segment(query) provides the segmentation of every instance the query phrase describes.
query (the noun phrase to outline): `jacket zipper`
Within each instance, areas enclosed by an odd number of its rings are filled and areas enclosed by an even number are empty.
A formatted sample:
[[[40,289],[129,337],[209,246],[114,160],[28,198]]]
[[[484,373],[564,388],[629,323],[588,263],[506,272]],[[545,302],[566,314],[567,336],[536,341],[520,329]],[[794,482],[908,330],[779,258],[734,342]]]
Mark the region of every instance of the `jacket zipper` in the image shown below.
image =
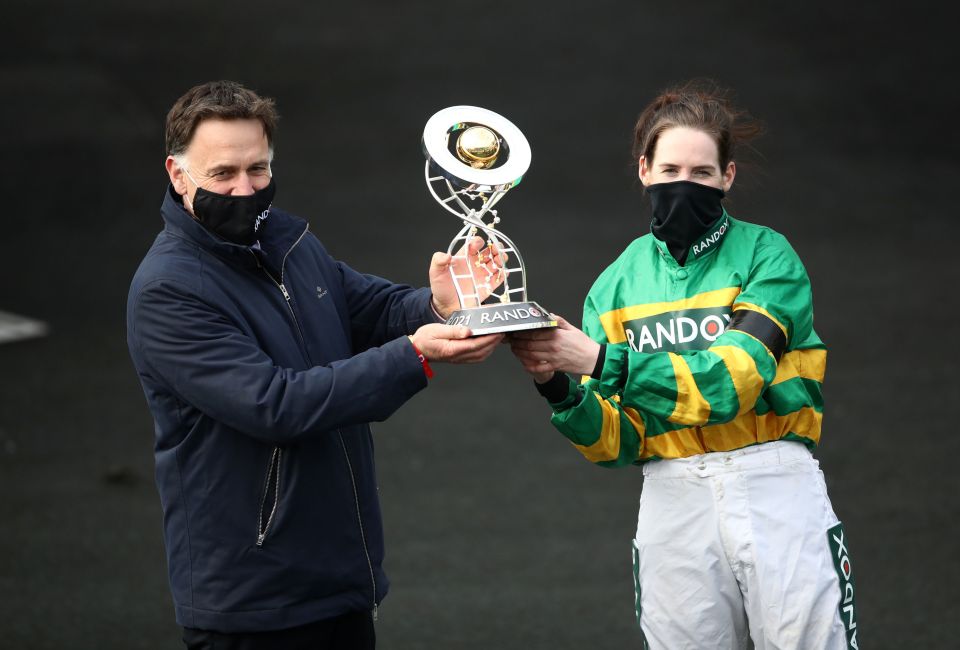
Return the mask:
[[[281,292],[284,298],[294,322],[297,333],[302,346],[303,352],[309,363],[312,365],[300,325],[291,302],[291,296],[283,282],[285,262],[290,253],[300,242],[308,231],[306,227],[299,237],[285,254],[280,266],[280,281],[278,282],[265,268],[261,267],[266,275],[278,288]]]
[[[258,517],[258,530],[256,546],[262,547],[275,515],[279,502],[280,474],[280,468],[283,450],[278,446],[273,448],[267,471],[263,496]],[[304,354],[309,362],[309,356],[299,323],[291,303],[291,297],[283,282],[283,273],[286,260],[290,253],[300,242],[308,230],[307,226],[285,254],[281,263],[280,282],[276,281],[260,263],[254,254],[258,266],[262,269],[267,277],[280,289],[293,319]],[[265,525],[263,519],[266,502],[269,491],[271,476],[275,469],[274,501]]]
[[[338,435],[348,468],[352,487],[363,549],[369,572],[373,589],[373,597],[372,616],[375,622],[378,618],[378,605],[376,601],[377,592],[375,575],[367,544],[362,520],[356,481],[348,452],[340,429],[337,429]],[[291,297],[283,281],[285,262],[290,253],[299,243],[307,232],[309,228],[305,229],[284,256],[281,265],[279,282],[263,268],[264,272],[282,293],[292,317],[302,346],[304,354],[308,361],[312,365],[300,325],[291,303]],[[279,487],[279,474],[277,479]],[[275,451],[279,451],[278,447]]]
[[[280,485],[280,471],[283,450],[277,445],[272,451],[264,484],[264,490],[258,517],[258,531],[256,543],[256,547],[262,547],[275,515],[279,503]],[[267,277],[280,289],[293,319],[304,354],[309,359],[305,342],[297,319],[291,303],[291,297],[283,283],[283,272],[286,260],[290,253],[299,243],[309,228],[305,228],[299,237],[285,254],[281,264],[281,282],[277,282],[261,264],[258,258],[254,255],[258,267],[262,269]],[[265,525],[263,521],[266,502],[270,487],[271,475],[273,475],[274,483],[274,498],[272,507]]]
[[[378,617],[378,605],[376,599],[377,593],[375,575],[366,540],[361,514],[358,494],[351,461],[340,429],[337,429],[338,437],[347,463],[353,489],[358,523],[361,535],[361,539],[365,556],[367,562],[373,589],[373,598],[372,617],[375,622]]]
[[[262,547],[275,515],[279,503],[280,483],[280,474],[282,455],[282,449],[278,447],[274,447],[268,465],[258,519],[258,530],[256,546]],[[265,524],[263,521],[265,508],[268,494],[270,490],[271,476],[273,476],[274,486],[274,497],[273,504]]]

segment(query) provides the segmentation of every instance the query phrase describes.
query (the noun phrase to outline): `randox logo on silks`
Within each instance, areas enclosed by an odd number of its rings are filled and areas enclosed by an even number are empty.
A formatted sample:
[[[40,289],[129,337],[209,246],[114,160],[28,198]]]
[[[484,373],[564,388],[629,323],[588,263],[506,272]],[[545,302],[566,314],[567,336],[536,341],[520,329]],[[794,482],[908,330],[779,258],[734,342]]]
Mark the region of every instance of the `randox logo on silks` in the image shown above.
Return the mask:
[[[697,259],[711,250],[717,247],[726,234],[729,228],[729,216],[725,213],[720,222],[712,232],[706,235],[692,246],[691,249],[694,259]]]
[[[623,325],[627,342],[632,350],[642,352],[697,350],[705,349],[723,333],[731,318],[732,311],[729,305],[720,307],[700,308],[669,312],[624,322]]]
[[[855,584],[851,562],[847,548],[844,531],[842,523],[838,523],[827,531],[828,540],[834,565],[838,576],[840,592],[840,600],[839,609],[841,621],[844,627],[847,639],[847,647],[854,650],[858,650],[857,631],[857,621],[855,599]]]

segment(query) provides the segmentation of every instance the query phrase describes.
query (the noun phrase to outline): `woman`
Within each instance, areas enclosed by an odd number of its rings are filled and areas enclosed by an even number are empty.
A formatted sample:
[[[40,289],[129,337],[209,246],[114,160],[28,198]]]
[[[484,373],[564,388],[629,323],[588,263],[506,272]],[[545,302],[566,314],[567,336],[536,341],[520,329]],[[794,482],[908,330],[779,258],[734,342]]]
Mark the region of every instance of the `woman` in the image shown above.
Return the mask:
[[[692,83],[665,91],[643,111],[635,127],[634,154],[653,215],[651,233],[635,240],[598,278],[585,301],[583,332],[561,319],[558,330],[514,333],[510,345],[553,408],[552,422],[588,460],[609,467],[642,465],[644,476],[634,551],[637,615],[647,648],[746,648],[749,635],[757,648],[857,648],[854,587],[843,529],[830,504],[821,472],[811,454],[820,438],[825,347],[814,331],[811,289],[806,270],[784,237],[770,229],[732,218],[721,203],[736,178],[735,149],[759,131],[758,126],[733,107],[722,92]],[[581,384],[574,383],[566,373],[585,376]]]

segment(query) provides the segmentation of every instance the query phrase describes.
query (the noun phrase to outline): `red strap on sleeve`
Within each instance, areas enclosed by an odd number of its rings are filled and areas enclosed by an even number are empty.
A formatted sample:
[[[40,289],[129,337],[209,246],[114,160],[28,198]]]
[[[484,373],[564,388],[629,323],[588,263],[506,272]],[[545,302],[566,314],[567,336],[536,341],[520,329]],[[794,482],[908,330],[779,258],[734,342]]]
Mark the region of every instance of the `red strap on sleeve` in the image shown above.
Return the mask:
[[[420,361],[423,368],[425,374],[428,379],[432,378],[434,374],[426,358],[422,353],[417,347],[413,341],[412,337],[408,337],[412,346]]]

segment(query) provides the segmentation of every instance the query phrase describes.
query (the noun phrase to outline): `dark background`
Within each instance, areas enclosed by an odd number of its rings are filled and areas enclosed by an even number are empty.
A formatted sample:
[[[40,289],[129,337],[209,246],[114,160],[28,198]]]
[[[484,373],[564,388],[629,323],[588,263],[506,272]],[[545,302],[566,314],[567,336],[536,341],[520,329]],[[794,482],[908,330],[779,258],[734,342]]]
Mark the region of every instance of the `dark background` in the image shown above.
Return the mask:
[[[771,226],[787,235],[807,265],[814,287],[818,332],[830,347],[821,463],[855,555],[861,648],[953,648],[960,629],[956,411],[960,390],[956,316],[958,155],[955,29],[921,4],[790,3],[544,2],[164,3],[66,3],[5,1],[0,66],[0,197],[0,309],[46,320],[51,336],[0,347],[0,648],[176,648],[179,642],[166,580],[159,502],[153,483],[152,423],[125,348],[124,311],[129,278],[160,227],[158,209],[164,189],[162,122],[171,103],[192,84],[229,77],[277,99],[282,116],[275,165],[279,205],[305,216],[333,254],[364,271],[423,285],[431,251],[445,248],[458,223],[431,200],[424,185],[419,139],[428,116],[451,104],[477,104],[507,115],[531,141],[534,162],[524,182],[499,206],[504,228],[524,252],[532,298],[577,322],[589,284],[631,239],[647,231],[648,217],[628,154],[631,128],[640,108],[669,82],[707,75],[735,89],[740,102],[769,126],[754,167],[741,167],[728,209],[737,217]],[[439,367],[431,386],[375,432],[392,590],[381,610],[378,634],[382,648],[637,648],[629,554],[642,478],[638,469],[606,470],[588,464],[548,423],[548,410],[505,348],[480,367]]]

